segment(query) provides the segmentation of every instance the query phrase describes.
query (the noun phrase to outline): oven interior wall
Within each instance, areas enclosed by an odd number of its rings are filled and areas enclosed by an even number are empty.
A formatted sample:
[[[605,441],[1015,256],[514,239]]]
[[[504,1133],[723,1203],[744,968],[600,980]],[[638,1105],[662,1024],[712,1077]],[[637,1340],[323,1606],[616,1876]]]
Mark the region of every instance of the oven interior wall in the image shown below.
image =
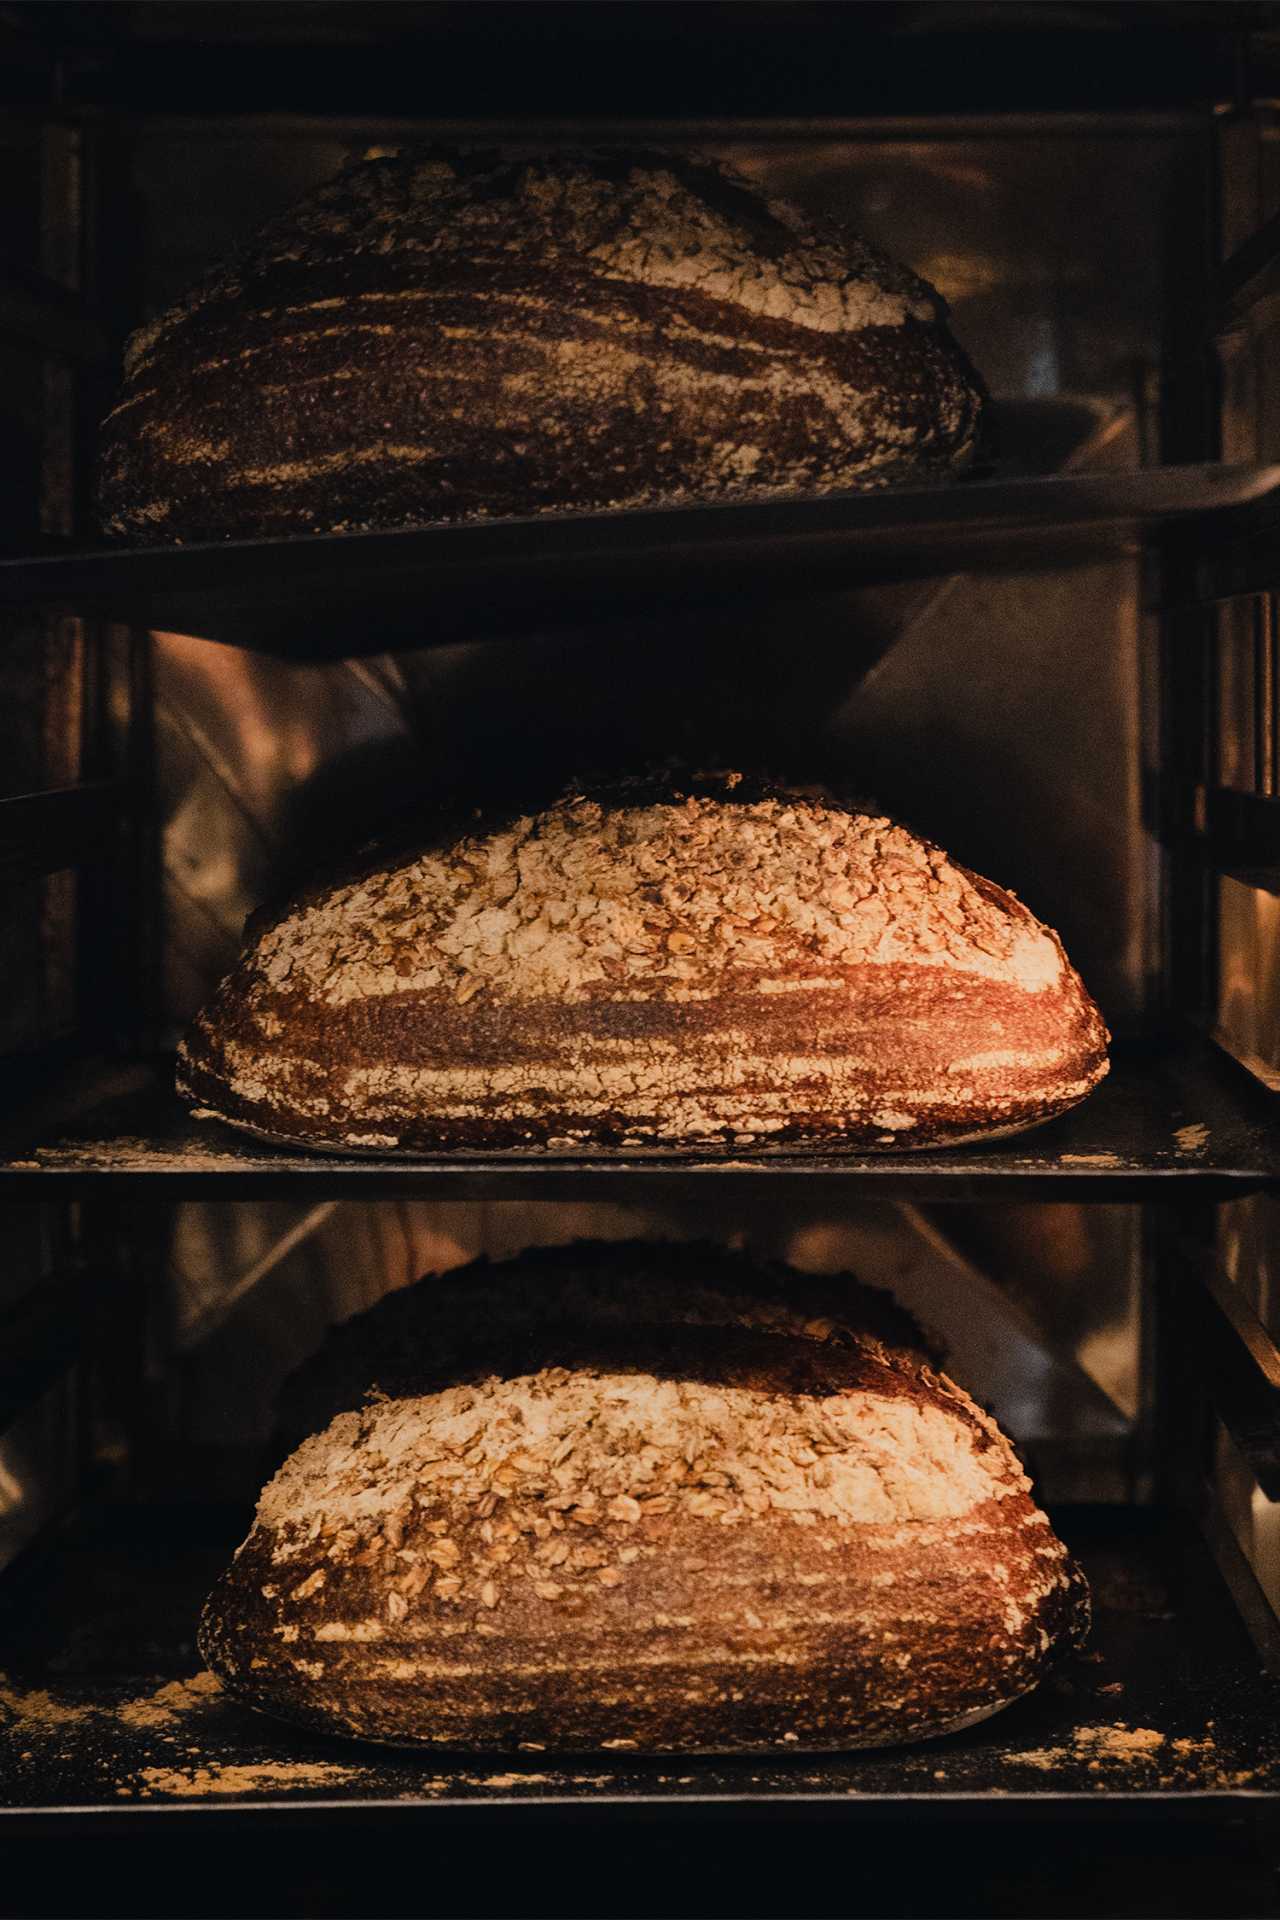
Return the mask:
[[[170,633],[153,636],[142,678],[122,636],[69,621],[37,623],[6,651],[0,741],[14,791],[70,782],[144,747],[151,786],[145,845],[158,906],[155,969],[116,961],[91,1001],[81,983],[106,928],[144,907],[143,887],[112,917],[108,890],[68,871],[12,885],[5,933],[23,989],[0,1014],[16,1052],[67,1034],[169,1044],[235,954],[245,913],[341,849],[440,791],[549,790],[576,772],[672,755],[838,779],[1016,890],[1060,931],[1122,1043],[1148,1041],[1164,1028],[1156,686],[1137,563],[1115,562],[809,596],[729,611],[711,604],[644,622],[597,616],[532,638],[476,640],[334,665],[298,666]],[[197,1464],[220,1489],[247,1496],[269,1447],[273,1386],[330,1325],[425,1268],[580,1233],[703,1233],[891,1283],[951,1337],[955,1366],[1023,1442],[1052,1497],[1128,1499],[1152,1486],[1150,1235],[1140,1209],[1079,1207],[832,1210],[667,1205],[608,1208],[306,1206],[189,1204],[109,1224],[127,1235],[136,1341],[91,1342],[78,1401],[64,1376],[60,1458],[87,1432],[92,1457],[141,1488],[177,1485]],[[1008,474],[1132,467],[1167,455],[1167,378],[1208,156],[1200,119],[1148,112],[1131,116],[863,122],[698,137],[768,189],[846,218],[937,283],[994,396],[993,467]],[[52,135],[21,121],[9,135],[4,234],[16,256],[93,293],[115,344],[259,225],[362,151],[416,137],[412,122],[187,116],[148,112]],[[96,375],[78,384],[32,349],[5,387],[31,473],[13,471],[22,513],[54,532],[85,526]],[[85,1224],[51,1211],[35,1236],[16,1234],[7,1287],[16,1300],[84,1258]],[[1251,893],[1228,951],[1254,954],[1259,910]],[[470,125],[450,137],[518,142],[536,129]],[[132,1401],[140,1355],[149,1388],[145,1421]],[[593,138],[634,141],[634,130],[595,126]]]
[[[550,791],[575,773],[669,756],[831,778],[903,817],[980,871],[1011,885],[1061,933],[1118,1035],[1135,1040],[1159,1026],[1158,857],[1150,820],[1153,698],[1136,563],[1122,562],[860,590],[727,611],[710,605],[644,622],[609,616],[523,639],[477,639],[394,656],[305,667],[168,633],[153,640],[154,748],[163,866],[163,998],[156,1025],[170,1042],[235,956],[245,913],[339,850],[439,792]],[[188,1475],[243,1499],[269,1456],[273,1388],[331,1324],[428,1268],[585,1234],[708,1234],[892,1286],[949,1336],[956,1370],[1020,1438],[1051,1497],[1127,1499],[1150,1484],[1145,1231],[1137,1208],[948,1209],[932,1220],[910,1210],[714,1205],[632,1207],[184,1205],[152,1237],[153,1444],[140,1483],[171,1492]],[[1156,458],[1167,287],[1178,271],[1177,208],[1197,151],[1193,130],[1172,121],[1108,128],[864,127],[808,138],[720,140],[716,150],[770,190],[843,215],[939,284],[996,398],[996,466],[1010,473],[1136,465]],[[408,137],[404,127],[157,121],[121,134],[111,177],[123,182],[134,255],[115,280],[134,289],[133,322],[159,309],[205,266],[356,153]]]
[[[1212,1478],[1229,1542],[1280,1615],[1280,1512],[1196,1375],[1209,1356],[1186,1340],[1169,1364],[1177,1259],[1193,1246],[1280,1335],[1280,1207],[1264,1194],[1208,1207],[1171,1181],[1165,1206],[1025,1203],[906,1205],[671,1196],[612,1206],[316,1201],[181,1203],[101,1185],[73,1203],[7,1209],[0,1224],[0,1564],[11,1669],[35,1690],[96,1688],[95,1720],[44,1735],[23,1787],[39,1816],[7,1853],[8,1898],[54,1912],[60,1878],[77,1873],[111,1911],[168,1910],[180,1885],[222,1912],[241,1900],[318,1914],[399,1886],[452,1908],[507,1877],[513,1910],[593,1911],[604,1885],[656,1912],[676,1868],[692,1905],[710,1913],[794,1900],[798,1871],[817,1912],[912,1899],[912,1912],[1089,1910],[1105,1889],[1115,1911],[1260,1912],[1273,1896],[1271,1834],[1254,1860],[1247,1825],[1275,1736],[1238,1586],[1201,1609],[1212,1566],[1193,1562],[1195,1487],[1161,1553],[1173,1457]],[[427,1270],[544,1241],[633,1234],[706,1235],[891,1286],[950,1341],[954,1370],[1016,1435],[1072,1543],[1070,1502],[1157,1503],[1103,1515],[1090,1563],[1108,1648],[1076,1697],[1055,1682],[1021,1773],[1008,1753],[886,1755],[880,1778],[906,1801],[912,1836],[945,1795],[943,1844],[905,1847],[906,1824],[874,1825],[875,1767],[827,1774],[840,1811],[824,1828],[819,1774],[782,1828],[783,1803],[715,1776],[724,1809],[673,1782],[673,1807],[649,1806],[655,1772],[630,1777],[614,1810],[572,1804],[583,1782],[546,1777],[565,1810],[502,1801],[430,1808],[431,1791],[482,1792],[384,1751],[310,1755],[336,1784],[320,1807],[238,1809],[120,1802],[147,1852],[68,1812],[102,1792],[98,1731],[142,1675],[190,1676],[194,1614],[274,1460],[277,1386],[332,1324]],[[847,216],[939,284],[996,398],[998,468],[1013,474],[1277,454],[1274,303],[1224,341],[1218,391],[1195,300],[1219,198],[1221,258],[1280,210],[1276,115],[1265,106],[1208,119],[1242,74],[1218,11],[1248,29],[1258,9],[1182,7],[1154,49],[1139,6],[926,5],[459,9],[389,1],[15,5],[0,23],[37,51],[0,78],[19,108],[0,123],[0,255],[93,295],[113,352],[83,364],[44,339],[0,337],[1,494],[15,551],[41,532],[88,534],[92,434],[124,336],[257,225],[370,145],[394,144],[446,113],[701,112],[722,87],[746,113],[876,114],[865,122],[765,122],[695,134],[768,185]],[[138,637],[79,621],[0,615],[0,796],[99,780],[108,825],[92,864],[43,874],[0,859],[0,1073],[32,1083],[67,1054],[166,1047],[233,956],[248,908],[421,799],[673,754],[839,777],[1008,885],[1060,930],[1123,1046],[1155,1052],[1185,1014],[1260,1075],[1280,1073],[1275,879],[1245,868],[1203,878],[1203,951],[1168,933],[1170,820],[1187,798],[1160,736],[1157,638],[1137,560],[689,611],[643,623],[599,617],[525,639],[453,643],[397,656],[301,668],[174,634]],[[1249,798],[1280,794],[1280,643],[1269,577],[1204,619],[1213,735],[1195,776]],[[143,1766],[239,1777],[248,1758],[285,1770],[303,1748],[271,1724],[226,1738],[201,1721],[130,1737],[126,1794]],[[1063,1745],[1083,1718],[1160,1728],[1173,1699],[1205,1790],[1153,1792],[1141,1757],[1095,1774]],[[829,64],[812,56],[838,15],[874,18],[883,70],[843,45]],[[577,15],[581,65],[529,21]],[[496,20],[526,50],[493,85]],[[1052,1790],[1078,1794],[1071,1828],[1040,1818]],[[1196,1705],[1222,1702],[1212,1742]],[[290,44],[305,10],[318,44]],[[948,120],[958,98],[988,119]]]

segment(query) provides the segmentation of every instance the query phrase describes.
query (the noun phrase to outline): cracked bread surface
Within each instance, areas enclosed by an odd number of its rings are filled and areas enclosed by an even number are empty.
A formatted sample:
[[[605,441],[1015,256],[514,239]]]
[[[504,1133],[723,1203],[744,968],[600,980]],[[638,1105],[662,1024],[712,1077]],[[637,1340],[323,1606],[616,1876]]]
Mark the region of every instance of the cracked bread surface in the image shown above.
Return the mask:
[[[553,806],[471,829],[314,887],[256,926],[240,962],[196,1020],[179,1050],[178,1086],[199,1112],[281,1138],[359,1150],[701,1150],[779,1146],[925,1147],[1015,1130],[1055,1115],[1084,1097],[1107,1071],[1106,1028],[1056,937],[1017,900],[895,822],[824,798],[721,772],[571,791]]]
[[[186,540],[307,531],[342,531],[491,516],[896,484],[960,472],[976,453],[982,386],[945,326],[946,305],[932,288],[849,231],[772,200],[716,161],[668,152],[465,152],[423,147],[360,162],[268,226],[239,254],[131,338],[121,399],[103,423],[99,505],[105,530],[136,538]]]
[[[263,1493],[251,1533],[208,1600],[199,1632],[202,1653],[232,1692],[255,1707],[329,1731],[396,1743],[475,1749],[727,1751],[872,1745],[929,1737],[993,1712],[1026,1692],[1087,1629],[1088,1593],[997,1425],[916,1350],[883,1341],[883,1312],[863,1339],[856,1287],[840,1327],[791,1333],[785,1310],[768,1326],[723,1318],[719,1324],[576,1323],[506,1326],[498,1310],[490,1349],[473,1348],[455,1383],[342,1413],[292,1454]]]

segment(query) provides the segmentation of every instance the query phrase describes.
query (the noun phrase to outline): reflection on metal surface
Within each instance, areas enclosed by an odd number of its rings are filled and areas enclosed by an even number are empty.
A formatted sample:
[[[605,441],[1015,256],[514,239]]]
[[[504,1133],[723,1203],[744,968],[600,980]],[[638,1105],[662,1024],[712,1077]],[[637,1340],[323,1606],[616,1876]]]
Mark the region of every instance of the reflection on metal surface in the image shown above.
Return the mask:
[[[1219,1265],[1229,1280],[1235,1285],[1274,1338],[1280,1336],[1280,1197],[1260,1192],[1241,1200],[1229,1202],[1217,1209],[1215,1219]]]
[[[312,1208],[277,1238],[270,1238],[263,1251],[245,1268],[232,1274],[219,1271],[219,1284],[193,1306],[189,1301],[179,1300],[178,1343],[180,1347],[196,1346],[213,1332],[255,1288],[261,1285],[288,1256],[327,1224],[336,1210],[338,1202],[326,1201]]]
[[[940,1227],[1014,1304],[1050,1352],[1074,1363],[1128,1421],[1142,1412],[1144,1389],[1140,1363],[1143,1278],[1142,1210],[1134,1207],[1070,1204],[951,1207],[940,1217]]]
[[[339,1322],[427,1272],[447,1270],[481,1254],[499,1258],[531,1246],[589,1237],[705,1238],[743,1246],[810,1271],[854,1271],[864,1281],[889,1289],[944,1339],[954,1373],[1024,1446],[1051,1499],[1124,1499],[1128,1494],[1128,1443],[1133,1397],[1122,1365],[1112,1371],[1113,1395],[1100,1384],[1081,1353],[1103,1336],[1130,1337],[1129,1325],[1108,1320],[1116,1291],[1096,1272],[1092,1289],[1077,1288],[1074,1344],[1046,1328],[1033,1309],[971,1260],[916,1210],[877,1203],[836,1215],[820,1199],[781,1209],[765,1194],[741,1202],[676,1198],[666,1205],[626,1207],[592,1204],[353,1203],[303,1212],[283,1205],[187,1205],[177,1213],[168,1273],[183,1388],[175,1407],[184,1445],[225,1455],[229,1487],[242,1494],[272,1433],[274,1398],[284,1377]]]
[[[1258,791],[1256,746],[1257,700],[1256,650],[1263,605],[1262,596],[1239,596],[1220,605],[1217,610],[1216,652],[1218,673],[1218,781],[1222,786],[1244,792]]]
[[[264,1446],[271,1434],[275,1393],[286,1374],[321,1342],[327,1329],[430,1271],[443,1271],[483,1254],[500,1257],[532,1244],[556,1244],[591,1235],[613,1238],[671,1233],[671,1222],[653,1209],[592,1205],[359,1203],[305,1210],[287,1204],[222,1203],[184,1205],[175,1217],[167,1280],[183,1381],[178,1416],[185,1443],[236,1454]],[[241,1498],[253,1492],[251,1485],[239,1485]],[[257,1273],[262,1284],[244,1284]]]
[[[772,191],[845,219],[935,282],[951,305],[954,328],[998,398],[1083,395],[1129,405],[1159,354],[1159,324],[1169,270],[1160,240],[1179,157],[1179,137],[1100,133],[1085,143],[1044,123],[1031,138],[987,137],[972,127],[958,140],[939,127],[936,137],[738,145],[716,149]]]
[[[1280,1617],[1280,1502],[1268,1501],[1228,1431],[1220,1422],[1215,1421],[1212,1457],[1212,1485],[1222,1514],[1274,1614]]]
[[[1223,875],[1218,885],[1219,975],[1216,1038],[1243,1065],[1273,1091],[1280,1092],[1280,894]]]
[[[255,906],[334,853],[358,828],[419,789],[421,775],[398,670],[392,662],[352,662],[297,670],[257,655],[171,634],[157,634],[154,665],[158,788],[163,822],[167,1003],[171,1018],[181,1023],[192,1014],[238,951],[244,919]]]
[[[0,1570],[7,1566],[23,1548],[70,1504],[76,1483],[75,1424],[75,1390],[72,1375],[63,1374],[0,1433]]]
[[[925,608],[847,701],[833,726],[848,765],[857,768],[883,805],[947,847],[957,859],[1013,888],[1041,918],[1055,927],[1116,1032],[1140,1026],[1151,963],[1144,906],[1154,885],[1155,850],[1140,815],[1141,701],[1137,583],[1134,568],[1118,564],[1077,569],[1073,574],[960,581],[943,604]]]
[[[945,1343],[948,1370],[996,1417],[1024,1451],[1046,1500],[1124,1500],[1131,1496],[1128,1453],[1131,1419],[1100,1386],[1071,1344],[1055,1339],[997,1279],[960,1253],[947,1234],[951,1209],[939,1221],[913,1208],[870,1207],[845,1221],[817,1223],[793,1235],[787,1254],[798,1267],[826,1271],[850,1268],[866,1281],[887,1288]],[[1125,1320],[1108,1327],[1100,1316],[1092,1334],[1074,1343],[1078,1349],[1102,1338],[1114,1341],[1123,1354],[1133,1346],[1132,1328]]]
[[[1216,635],[1218,698],[1217,780],[1221,786],[1266,797],[1280,793],[1280,634],[1274,594],[1239,595],[1218,607]]]

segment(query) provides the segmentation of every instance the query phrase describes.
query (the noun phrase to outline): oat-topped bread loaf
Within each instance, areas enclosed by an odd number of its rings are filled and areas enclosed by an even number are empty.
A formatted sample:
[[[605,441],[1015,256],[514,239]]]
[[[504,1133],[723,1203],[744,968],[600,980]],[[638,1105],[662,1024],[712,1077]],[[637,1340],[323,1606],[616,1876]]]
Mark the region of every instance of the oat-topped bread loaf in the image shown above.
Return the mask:
[[[277,1404],[277,1434],[286,1452],[374,1392],[388,1398],[418,1395],[453,1383],[491,1343],[496,1325],[514,1337],[525,1329],[580,1325],[741,1325],[861,1347],[890,1365],[939,1364],[942,1350],[889,1295],[847,1274],[815,1274],[709,1242],[580,1240],[566,1245],[534,1248],[495,1263],[484,1257],[393,1291],[369,1308],[332,1328],[321,1346],[285,1379]]]
[[[1057,939],[1019,901],[892,821],[821,798],[721,774],[572,792],[547,809],[443,834],[426,850],[379,860],[346,880],[316,887],[254,926],[243,958],[193,1025],[179,1053],[179,1088],[199,1111],[283,1139],[354,1149],[672,1149],[814,1145],[916,1148],[1011,1132],[1059,1113],[1085,1096],[1106,1071],[1106,1029]]]
[[[922,1738],[971,1724],[1027,1692],[1087,1627],[1087,1593],[999,1429],[876,1310],[864,1336],[856,1287],[838,1326],[782,1312],[772,1325],[738,1322],[726,1307],[676,1326],[565,1319],[507,1325],[499,1309],[453,1384],[344,1412],[292,1454],[262,1495],[253,1529],[205,1607],[200,1650],[231,1692],[252,1705],[330,1732],[464,1749],[715,1751],[855,1747]]]
[[[106,530],[154,540],[396,527],[458,518],[878,486],[953,474],[974,457],[982,387],[945,325],[945,305],[932,288],[849,232],[772,201],[716,162],[664,152],[456,153],[429,147],[361,162],[282,217],[129,342],[123,397],[103,425],[100,495]]]

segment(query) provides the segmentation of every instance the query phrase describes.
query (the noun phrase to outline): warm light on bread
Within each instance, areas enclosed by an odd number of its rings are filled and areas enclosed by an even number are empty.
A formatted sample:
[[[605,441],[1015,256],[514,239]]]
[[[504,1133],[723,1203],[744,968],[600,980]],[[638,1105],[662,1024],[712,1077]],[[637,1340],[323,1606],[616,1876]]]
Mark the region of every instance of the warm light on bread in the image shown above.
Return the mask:
[[[152,540],[362,529],[489,516],[877,486],[952,474],[974,458],[982,399],[980,383],[945,327],[945,305],[931,287],[848,231],[774,202],[716,162],[670,153],[585,152],[526,155],[417,149],[357,164],[276,222],[130,341],[123,396],[102,427],[101,510],[107,530]]]
[[[180,1052],[178,1085],[199,1111],[284,1138],[355,1149],[712,1149],[803,1145],[918,1148],[1008,1133],[1053,1116],[1082,1099],[1106,1072],[1106,1029],[1056,937],[1015,898],[889,819],[730,774],[571,793],[550,808],[442,838],[424,851],[372,862],[352,880],[315,887],[254,930],[242,960],[195,1023]]]
[[[455,1382],[343,1413],[295,1450],[263,1493],[251,1533],[207,1602],[200,1648],[230,1690],[250,1704],[315,1727],[374,1739],[472,1749],[724,1751],[878,1745],[943,1733],[986,1716],[1028,1691],[1088,1623],[1087,1593],[997,1425],[930,1362],[892,1304],[847,1282],[840,1318],[804,1321],[781,1300],[768,1309],[747,1261],[704,1249],[677,1258],[671,1284],[648,1293],[634,1248],[585,1247],[531,1260],[530,1281],[549,1302],[544,1320],[503,1314],[501,1285],[519,1297],[520,1260],[496,1270],[466,1342],[454,1345]],[[659,1324],[691,1280],[696,1303],[682,1322]],[[427,1373],[433,1308],[424,1293],[417,1301]],[[613,1279],[620,1314],[601,1312]],[[804,1293],[835,1285],[793,1276]],[[413,1338],[397,1362],[412,1367]]]

